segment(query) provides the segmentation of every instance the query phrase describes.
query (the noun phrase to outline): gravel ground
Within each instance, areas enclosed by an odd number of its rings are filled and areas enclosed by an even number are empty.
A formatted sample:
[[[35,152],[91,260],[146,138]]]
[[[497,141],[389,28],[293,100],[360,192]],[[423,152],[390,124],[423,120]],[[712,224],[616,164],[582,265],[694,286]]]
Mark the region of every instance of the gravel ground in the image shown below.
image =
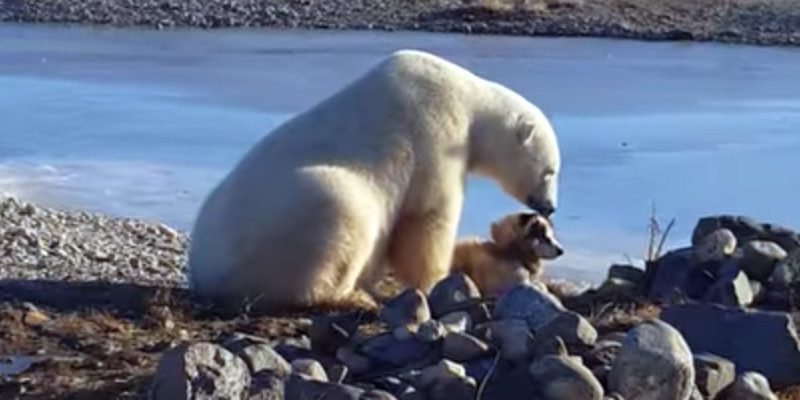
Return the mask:
[[[411,30],[519,35],[612,37],[654,40],[681,40],[714,41],[773,45],[795,45],[800,43],[800,3],[792,0],[367,0],[57,0],[0,0],[0,21],[96,24],[117,26],[180,27],[249,27]]]
[[[88,281],[101,280],[106,282],[166,286],[182,286],[185,281],[183,271],[186,261],[187,236],[162,224],[128,219],[117,219],[97,214],[51,210],[9,198],[0,199],[0,279],[50,280],[67,281]]]

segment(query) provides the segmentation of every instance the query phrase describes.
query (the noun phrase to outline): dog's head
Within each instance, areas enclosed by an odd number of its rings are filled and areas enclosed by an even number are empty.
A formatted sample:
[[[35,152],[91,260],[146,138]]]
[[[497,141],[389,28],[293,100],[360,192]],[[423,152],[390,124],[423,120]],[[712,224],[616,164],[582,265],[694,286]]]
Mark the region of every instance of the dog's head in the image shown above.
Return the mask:
[[[532,253],[540,259],[555,259],[564,254],[563,248],[555,237],[554,230],[549,220],[540,214],[529,212],[521,212],[506,216],[492,224],[491,231],[492,238],[499,247],[506,248],[516,247],[525,253]]]

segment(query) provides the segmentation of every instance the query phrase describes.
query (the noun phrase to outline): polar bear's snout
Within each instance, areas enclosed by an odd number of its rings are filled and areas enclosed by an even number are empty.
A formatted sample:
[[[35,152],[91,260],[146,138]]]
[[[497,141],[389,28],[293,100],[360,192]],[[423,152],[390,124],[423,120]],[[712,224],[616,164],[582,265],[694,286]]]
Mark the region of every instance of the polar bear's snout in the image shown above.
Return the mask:
[[[527,197],[526,201],[526,205],[530,208],[536,211],[540,214],[545,217],[550,217],[556,210],[554,204],[550,200],[544,201],[539,201],[532,195]]]

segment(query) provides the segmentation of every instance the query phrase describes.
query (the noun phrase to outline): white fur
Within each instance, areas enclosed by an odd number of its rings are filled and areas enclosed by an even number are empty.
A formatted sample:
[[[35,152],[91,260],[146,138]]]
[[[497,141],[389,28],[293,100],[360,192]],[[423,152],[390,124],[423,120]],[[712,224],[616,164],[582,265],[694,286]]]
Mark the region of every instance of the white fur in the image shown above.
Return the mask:
[[[426,290],[448,272],[463,198],[465,175],[471,171],[494,178],[509,195],[537,209],[555,208],[557,174],[561,163],[556,138],[550,123],[538,108],[503,86],[478,77],[456,65],[430,54],[409,50],[396,52],[361,78],[318,105],[288,121],[259,142],[205,200],[194,227],[189,262],[191,286],[201,295],[231,297],[259,294],[266,306],[308,305],[347,300],[358,287],[369,287],[389,266],[404,283]]]

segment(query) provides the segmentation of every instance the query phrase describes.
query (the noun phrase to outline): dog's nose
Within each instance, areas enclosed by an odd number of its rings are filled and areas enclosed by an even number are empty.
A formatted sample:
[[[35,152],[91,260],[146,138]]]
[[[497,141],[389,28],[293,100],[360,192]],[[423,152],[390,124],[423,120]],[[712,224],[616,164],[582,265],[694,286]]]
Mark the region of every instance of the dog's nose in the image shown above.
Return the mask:
[[[556,250],[556,256],[558,257],[563,255],[564,254],[564,250],[562,248],[558,247]]]

